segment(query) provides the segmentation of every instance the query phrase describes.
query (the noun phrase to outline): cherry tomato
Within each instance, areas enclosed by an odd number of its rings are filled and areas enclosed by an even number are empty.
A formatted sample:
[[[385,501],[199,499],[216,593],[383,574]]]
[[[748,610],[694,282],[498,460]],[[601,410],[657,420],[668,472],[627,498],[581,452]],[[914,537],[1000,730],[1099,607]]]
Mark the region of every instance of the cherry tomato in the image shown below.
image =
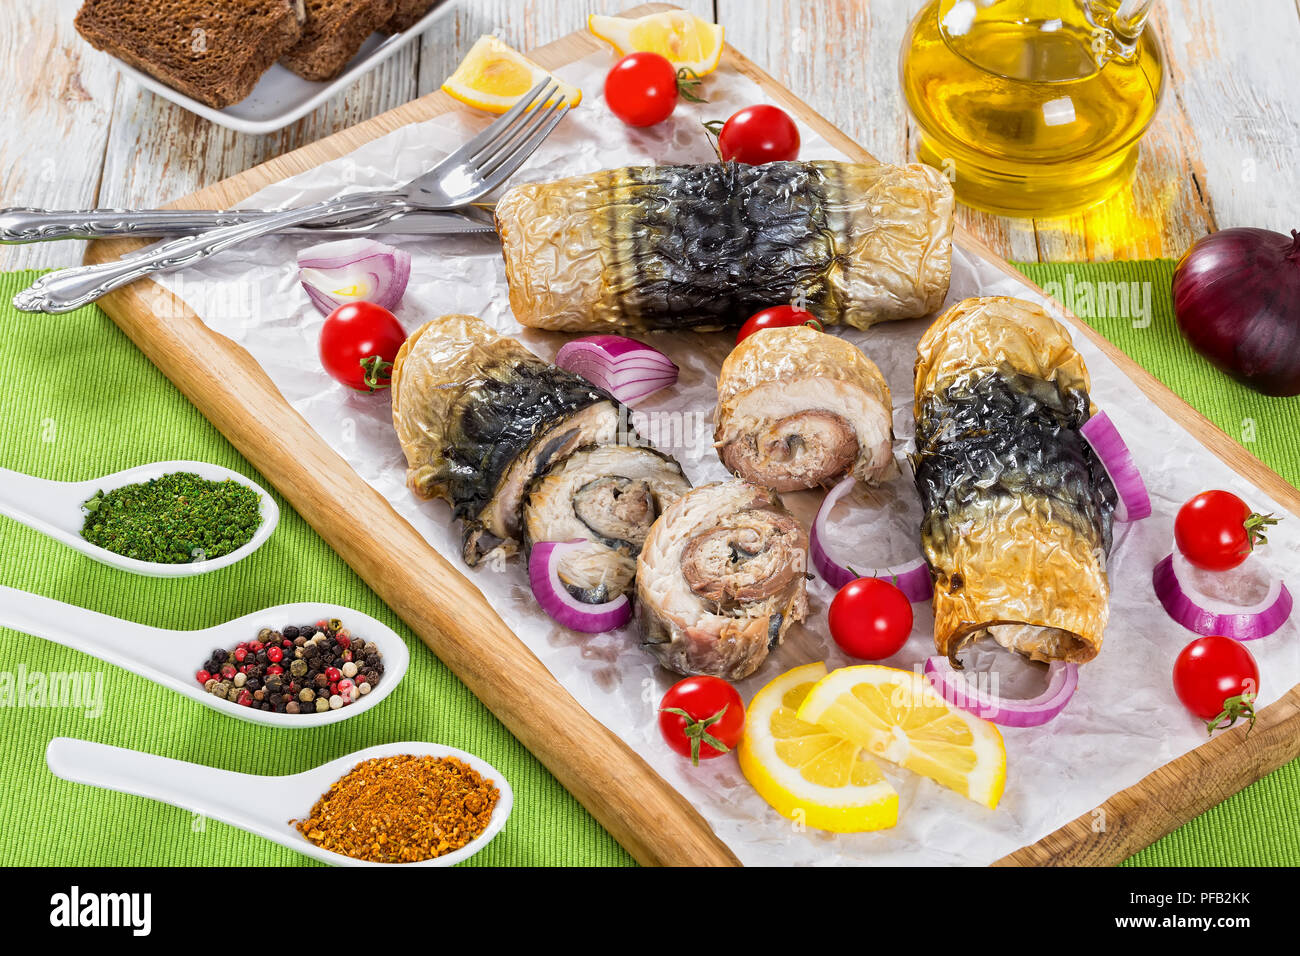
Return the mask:
[[[700,759],[709,759],[723,755],[736,747],[744,734],[745,714],[743,701],[733,686],[720,678],[709,676],[693,676],[678,682],[665,694],[659,708],[659,726],[664,739],[672,750],[691,759],[693,764],[698,765]]]
[[[831,635],[843,651],[852,657],[869,660],[882,660],[898,652],[908,639],[913,625],[913,611],[909,601],[899,588],[885,580],[863,577],[850,582],[838,591],[830,606],[828,620]]]
[[[1241,498],[1227,491],[1211,490],[1197,495],[1184,504],[1177,515],[1175,525],[1175,541],[1178,548],[1192,565],[1206,570],[1221,571],[1237,567],[1246,560],[1256,544],[1265,542],[1264,529],[1278,522],[1273,516],[1255,514]]]
[[[604,95],[610,110],[625,123],[634,127],[647,127],[661,122],[673,113],[678,97],[678,83],[677,70],[667,58],[654,52],[634,52],[619,60],[606,77]]]
[[[788,327],[807,325],[821,331],[823,330],[822,323],[810,312],[787,304],[768,308],[755,313],[741,326],[736,339],[737,344],[760,329]]]
[[[757,105],[742,109],[729,118],[718,133],[718,149],[723,161],[734,161],[754,165],[777,161],[797,160],[800,147],[800,136],[796,125],[789,115],[779,108],[769,105]]]
[[[1180,652],[1173,669],[1174,689],[1181,702],[1195,715],[1209,722],[1208,727],[1211,732],[1220,726],[1229,726],[1240,717],[1248,717],[1253,726],[1254,718],[1253,703],[1259,688],[1259,670],[1252,655],[1242,643],[1223,636],[1208,636],[1192,641]]]
[[[356,302],[340,306],[327,317],[321,332],[319,349],[322,365],[331,376],[343,384],[360,391],[372,392],[378,388],[389,387],[392,363],[406,338],[404,330],[393,314],[382,307],[366,302]]]

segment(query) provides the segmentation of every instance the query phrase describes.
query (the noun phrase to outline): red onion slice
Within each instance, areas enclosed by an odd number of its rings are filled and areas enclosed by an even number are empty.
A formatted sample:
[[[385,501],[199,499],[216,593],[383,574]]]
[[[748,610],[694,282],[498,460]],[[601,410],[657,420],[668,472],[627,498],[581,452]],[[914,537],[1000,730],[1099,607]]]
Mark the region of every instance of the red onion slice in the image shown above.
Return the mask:
[[[583,539],[574,539],[567,542],[547,542],[535,544],[532,548],[529,559],[529,577],[532,590],[541,607],[559,624],[580,632],[596,634],[620,627],[630,620],[632,612],[631,602],[625,594],[614,600],[600,604],[588,604],[580,601],[571,594],[559,578],[558,570],[559,562],[563,555],[588,543]]]
[[[826,524],[835,505],[853,486],[856,479],[850,475],[833,487],[826,495],[814,519],[810,536],[810,555],[814,566],[821,577],[837,590],[858,577],[874,577],[894,583],[912,603],[930,600],[933,592],[933,583],[928,565],[922,557],[882,569],[872,568],[857,574],[833,560],[822,542],[826,534]]]
[[[609,393],[619,402],[632,403],[677,382],[679,369],[666,355],[658,350],[632,339],[615,335],[594,335],[570,341],[560,348],[555,359],[555,365],[581,376]]]
[[[1162,605],[1171,618],[1188,629],[1204,636],[1220,635],[1243,641],[1259,639],[1276,632],[1289,617],[1293,608],[1293,597],[1280,578],[1271,575],[1268,591],[1261,600],[1250,606],[1233,605],[1201,593],[1190,584],[1191,568],[1184,557],[1176,550],[1156,565],[1153,574],[1153,586]],[[1252,555],[1247,562],[1257,559]]]
[[[1140,520],[1152,515],[1152,505],[1144,482],[1129,450],[1109,416],[1103,411],[1098,411],[1080,428],[1080,433],[1091,446],[1109,477],[1117,493],[1118,501],[1115,513],[1116,520],[1123,522]]]
[[[351,302],[366,301],[392,311],[399,304],[408,284],[411,266],[410,253],[367,238],[352,238],[321,244],[301,251],[297,258],[301,283],[309,298],[322,315],[327,316],[340,306]]]
[[[934,656],[926,660],[924,671],[934,687],[947,702],[992,722],[1009,727],[1031,727],[1043,725],[1058,716],[1071,699],[1078,686],[1078,664],[1071,662],[1053,661],[1048,668],[1048,682],[1044,691],[1033,699],[1010,699],[998,697],[969,680],[963,672],[956,670],[946,656]]]

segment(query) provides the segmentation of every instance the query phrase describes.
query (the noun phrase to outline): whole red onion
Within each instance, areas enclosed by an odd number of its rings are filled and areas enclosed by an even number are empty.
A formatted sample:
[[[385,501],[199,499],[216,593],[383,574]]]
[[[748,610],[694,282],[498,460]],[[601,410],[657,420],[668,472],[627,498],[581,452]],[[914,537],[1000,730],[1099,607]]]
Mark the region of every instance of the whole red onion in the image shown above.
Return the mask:
[[[1260,228],[1229,228],[1210,234],[1192,245],[1177,264],[1172,286],[1174,312],[1181,332],[1195,350],[1248,386],[1266,395],[1289,396],[1300,394],[1300,233],[1293,229],[1290,237]]]

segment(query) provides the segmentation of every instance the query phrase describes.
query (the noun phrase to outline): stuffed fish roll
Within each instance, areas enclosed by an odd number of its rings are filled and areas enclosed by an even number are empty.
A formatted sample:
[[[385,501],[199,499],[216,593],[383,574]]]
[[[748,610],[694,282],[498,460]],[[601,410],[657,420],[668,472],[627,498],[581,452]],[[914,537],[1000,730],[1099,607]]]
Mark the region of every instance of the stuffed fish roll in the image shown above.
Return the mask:
[[[531,482],[523,502],[523,541],[530,552],[534,543],[585,540],[587,545],[564,554],[557,571],[562,584],[580,601],[596,604],[614,600],[629,589],[636,572],[636,560],[652,524],[667,507],[691,488],[676,460],[652,448],[626,444],[585,447],[558,461]]]
[[[791,624],[806,617],[807,535],[771,491],[743,481],[733,480],[696,487],[671,504],[651,528],[637,562],[635,609],[642,642],[668,670],[683,674],[707,674],[737,681],[754,672],[781,641]]]
[[[1110,549],[1116,490],[1079,430],[1091,415],[1088,373],[1066,330],[1037,304],[1006,297],[969,298],[951,307],[921,338],[915,370],[916,432],[915,479],[923,507],[922,548],[934,576],[935,643],[939,652],[953,658],[963,646],[986,636],[1037,661],[1089,661],[1099,652],[1108,615],[1107,555]]]
[[[849,474],[867,482],[879,477],[892,462],[892,409],[889,389],[878,368],[852,343],[809,326],[761,329],[742,340],[723,363],[718,380],[718,402],[715,418],[715,445],[724,464],[736,476],[779,492],[833,485]]]
[[[408,463],[407,483],[419,497],[445,499],[463,525],[463,559],[473,567],[491,553],[507,557],[517,552],[520,541],[522,500],[529,482],[553,461],[582,446],[613,442],[619,433],[621,407],[610,395],[578,376],[541,360],[513,339],[500,335],[479,319],[465,315],[447,315],[424,324],[409,337],[396,356],[391,379],[393,421]]]
[[[754,165],[736,163],[628,167],[511,188],[496,205],[496,221],[503,248],[512,309],[522,325],[553,330],[610,332],[656,329],[715,329],[740,323],[755,311],[781,302],[801,301],[824,322],[866,328],[879,321],[926,315],[941,306],[949,284],[953,195],[945,176],[928,166],[791,161]]]

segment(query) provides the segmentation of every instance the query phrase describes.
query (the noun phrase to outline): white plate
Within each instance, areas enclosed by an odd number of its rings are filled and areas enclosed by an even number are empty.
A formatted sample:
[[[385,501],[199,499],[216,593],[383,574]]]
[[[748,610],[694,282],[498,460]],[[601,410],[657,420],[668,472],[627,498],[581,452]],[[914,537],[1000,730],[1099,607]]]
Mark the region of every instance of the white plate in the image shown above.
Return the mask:
[[[337,78],[328,82],[307,81],[276,62],[264,75],[247,98],[222,110],[216,110],[168,86],[157,79],[115,58],[114,62],[118,69],[152,92],[216,124],[243,133],[262,134],[275,131],[299,119],[385,61],[424,32],[452,7],[442,1],[406,31],[388,36],[374,32],[365,42],[358,53]]]

